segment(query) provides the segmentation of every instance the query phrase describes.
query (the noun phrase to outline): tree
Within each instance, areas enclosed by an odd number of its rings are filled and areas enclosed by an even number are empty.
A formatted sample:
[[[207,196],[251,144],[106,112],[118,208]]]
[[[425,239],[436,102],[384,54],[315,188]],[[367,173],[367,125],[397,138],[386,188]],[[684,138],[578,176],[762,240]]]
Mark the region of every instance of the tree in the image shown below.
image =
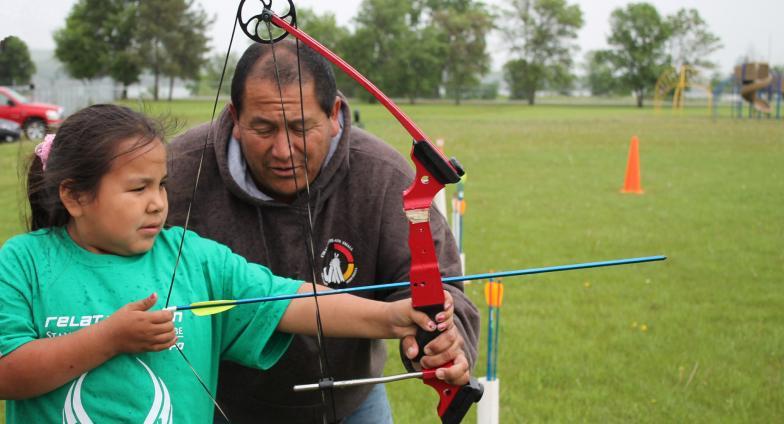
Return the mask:
[[[441,29],[443,42],[447,46],[444,70],[447,93],[454,97],[455,104],[460,104],[463,91],[479,84],[479,77],[489,70],[490,58],[486,51],[486,35],[493,27],[491,15],[487,12],[482,4],[468,1],[455,1],[455,8],[444,8],[434,9],[432,16],[435,25]]]
[[[225,53],[217,53],[210,56],[201,70],[197,83],[191,87],[193,92],[198,95],[202,95],[215,96],[218,89],[225,62],[226,67],[220,92],[221,95],[229,96],[231,89],[231,81],[235,71],[236,65],[239,60],[239,55],[235,52],[231,52],[227,62]]]
[[[400,95],[405,95],[411,104],[415,103],[416,98],[423,97],[438,98],[445,67],[445,59],[449,46],[445,44],[445,39],[442,29],[438,27],[432,18],[433,10],[449,6],[432,1],[428,4],[421,0],[413,0],[407,14],[407,23],[411,30],[406,33],[406,37],[402,42],[412,47],[403,50],[404,55],[400,59],[407,65],[402,68],[403,72],[398,80]]]
[[[181,0],[160,0],[160,1],[140,2],[138,15],[140,24],[138,28],[138,38],[146,67],[152,72],[154,77],[153,95],[154,101],[159,99],[160,78],[166,64],[166,48],[164,43],[174,44],[166,37],[171,37],[172,28],[178,28],[178,16],[184,12],[185,6]]]
[[[13,36],[8,36],[0,43],[0,84],[9,85],[26,84],[30,83],[32,77],[36,70],[35,65],[31,59],[27,45],[20,38]]]
[[[340,26],[337,22],[335,14],[330,12],[319,14],[309,8],[303,7],[297,9],[297,18],[298,26],[314,38],[334,52],[341,56],[342,51],[339,51],[346,39],[350,36],[350,32],[347,28]]]
[[[109,27],[115,27],[109,47],[107,75],[123,85],[121,99],[127,99],[128,86],[139,81],[139,77],[143,68],[142,58],[138,50],[138,46],[135,40],[135,31],[137,20],[137,6],[131,2],[122,2],[113,13],[107,19]]]
[[[532,100],[533,96],[532,92],[536,90],[536,82],[545,72],[539,65],[531,63],[524,59],[512,59],[505,63],[503,69],[504,78],[508,85],[510,90],[510,99],[529,99],[529,104],[533,104]]]
[[[668,24],[671,30],[671,37],[669,41],[669,50],[672,56],[674,64],[677,68],[683,65],[713,69],[717,65],[707,59],[709,55],[722,47],[719,37],[709,31],[706,23],[696,9],[680,9],[677,13],[668,17]]]
[[[613,11],[610,18],[611,33],[607,40],[612,49],[604,52],[601,57],[606,58],[609,62],[620,74],[619,81],[623,87],[632,90],[635,94],[638,107],[642,107],[644,97],[647,91],[655,85],[658,77],[664,69],[670,65],[670,58],[665,49],[671,33],[669,25],[660,15],[654,6],[647,3],[628,4],[625,8],[618,8]]]
[[[169,88],[168,101],[172,100],[174,80],[178,78],[189,80],[195,80],[199,79],[201,69],[207,61],[206,56],[208,39],[205,33],[212,22],[201,7],[194,7],[194,3],[190,0],[179,18],[177,27],[164,39],[164,46],[166,50],[166,59],[161,68],[162,72],[169,77]]]
[[[64,66],[67,73],[72,77],[78,79],[93,79],[105,75],[108,65],[108,47],[106,41],[107,32],[106,27],[107,20],[116,10],[116,2],[112,1],[90,0],[80,0],[74,5],[66,19],[66,26],[54,32],[55,50],[55,56]]]
[[[608,58],[606,51],[591,51],[586,54],[586,61],[585,65],[586,69],[586,85],[590,90],[592,96],[598,96],[614,94],[619,91],[618,83],[614,74],[614,70]]]
[[[351,37],[350,31],[346,28],[339,25],[334,14],[329,12],[320,15],[311,9],[305,7],[297,9],[297,16],[298,26],[339,56],[345,58],[347,52],[353,48],[350,43]],[[352,96],[356,93],[354,81],[341,71],[336,70],[335,74],[337,85],[343,94],[348,96]]]
[[[364,0],[360,6],[358,13],[354,19],[356,23],[356,31],[350,38],[351,49],[345,52],[347,61],[355,66],[358,70],[387,94],[392,96],[405,94],[404,82],[406,73],[406,64],[407,50],[416,48],[408,43],[413,37],[412,30],[407,21],[407,17],[410,13],[412,6],[411,0]],[[374,100],[368,93],[363,94],[368,101]]]
[[[402,89],[409,99],[409,103],[414,103],[416,98],[426,97],[433,98],[439,97],[439,91],[445,66],[445,59],[449,46],[442,42],[443,38],[441,30],[431,23],[413,28],[409,42],[413,47],[407,50],[407,56],[404,60],[408,66],[404,67],[404,73],[402,83]]]
[[[573,42],[577,37],[577,32],[584,24],[582,12],[578,5],[568,5],[566,0],[507,0],[511,9],[506,13],[509,17],[504,29],[504,34],[516,57],[505,65],[505,77],[512,90],[513,98],[527,98],[530,105],[534,104],[536,90],[548,85],[560,87],[569,86],[573,78],[570,71],[572,64],[572,56],[577,47]]]
[[[147,68],[154,74],[153,98],[159,100],[160,75],[175,76],[183,76],[187,78],[196,78],[204,61],[203,55],[207,50],[205,32],[210,22],[202,10],[193,8],[195,2],[183,0],[157,0],[139,2],[137,37]]]
[[[108,75],[124,85],[123,96],[127,93],[127,86],[137,81],[141,70],[141,60],[134,42],[134,30],[136,23],[136,4],[122,0],[79,0],[70,11],[65,27],[56,31],[54,37],[56,46],[55,55],[64,65],[68,74],[77,79],[92,79]]]

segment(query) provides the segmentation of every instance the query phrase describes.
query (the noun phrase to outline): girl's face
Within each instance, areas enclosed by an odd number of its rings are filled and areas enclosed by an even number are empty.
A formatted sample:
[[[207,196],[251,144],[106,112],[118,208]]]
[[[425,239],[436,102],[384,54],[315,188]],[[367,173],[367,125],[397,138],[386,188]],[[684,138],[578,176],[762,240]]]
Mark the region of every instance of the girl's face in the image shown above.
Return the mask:
[[[68,226],[69,234],[80,246],[94,253],[108,253],[127,256],[143,253],[151,249],[155,240],[166,220],[168,211],[168,204],[165,183],[167,176],[166,149],[160,140],[156,139],[144,147],[122,155],[115,159],[109,172],[103,176],[94,197],[82,196],[66,205],[73,218]],[[118,147],[118,151],[128,151],[137,141],[134,137],[121,142]]]

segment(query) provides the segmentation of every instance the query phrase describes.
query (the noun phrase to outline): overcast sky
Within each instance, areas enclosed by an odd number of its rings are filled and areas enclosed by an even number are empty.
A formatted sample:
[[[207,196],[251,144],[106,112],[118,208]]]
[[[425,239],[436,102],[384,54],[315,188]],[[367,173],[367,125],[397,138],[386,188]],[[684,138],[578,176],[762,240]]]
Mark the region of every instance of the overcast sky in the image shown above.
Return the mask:
[[[723,73],[729,73],[732,67],[740,58],[748,56],[755,60],[766,61],[776,64],[784,64],[784,0],[649,0],[663,14],[670,14],[683,7],[696,8],[707,22],[711,30],[720,37],[724,47],[711,58],[719,63]],[[26,42],[31,49],[54,49],[52,33],[63,26],[68,12],[76,0],[0,0],[0,36],[16,35]],[[579,44],[581,48],[577,62],[582,62],[583,55],[589,50],[606,47],[606,38],[609,32],[608,18],[613,9],[632,2],[619,0],[569,0],[579,4],[583,10],[585,23],[579,35]],[[212,50],[225,52],[236,10],[231,0],[198,0],[209,14],[217,18],[210,32]],[[293,0],[296,6],[313,8],[318,12],[333,12],[341,24],[350,26],[361,0]],[[494,54],[494,68],[498,69],[506,58],[499,54]],[[490,45],[491,51],[503,52],[505,48],[495,42]],[[505,2],[502,0],[485,1],[493,8]],[[491,37],[495,41],[499,37]]]

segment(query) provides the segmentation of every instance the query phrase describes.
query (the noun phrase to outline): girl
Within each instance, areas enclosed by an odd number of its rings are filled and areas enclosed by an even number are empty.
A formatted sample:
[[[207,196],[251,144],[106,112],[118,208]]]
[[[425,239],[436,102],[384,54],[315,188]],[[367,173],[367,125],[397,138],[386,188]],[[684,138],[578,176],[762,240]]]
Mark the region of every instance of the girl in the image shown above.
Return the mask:
[[[208,319],[187,313],[160,310],[164,303],[156,294],[168,291],[183,229],[178,227],[162,229],[167,216],[166,153],[159,124],[126,107],[96,104],[69,117],[56,134],[37,147],[29,169],[27,190],[30,206],[30,233],[10,238],[0,253],[0,399],[13,399],[6,404],[8,422],[212,422],[212,407],[183,358],[172,348],[176,342],[214,393],[219,360],[224,359],[263,369],[271,367],[285,351],[293,333],[315,334],[314,305],[312,298],[244,306]],[[278,277],[260,265],[251,264],[221,245],[187,231],[170,304],[182,304],[211,299],[232,299],[285,294],[311,290],[301,282]],[[410,300],[387,303],[340,295],[320,299],[325,334],[334,337],[399,338],[415,334],[417,325],[430,331],[453,326],[450,297],[437,325],[411,307]]]

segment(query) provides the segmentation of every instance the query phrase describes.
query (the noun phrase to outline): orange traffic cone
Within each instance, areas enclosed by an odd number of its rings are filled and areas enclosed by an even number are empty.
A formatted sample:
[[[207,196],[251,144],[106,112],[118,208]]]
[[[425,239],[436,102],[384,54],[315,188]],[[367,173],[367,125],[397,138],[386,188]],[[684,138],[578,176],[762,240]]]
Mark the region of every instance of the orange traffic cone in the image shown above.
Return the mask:
[[[632,136],[627,164],[625,181],[623,189],[621,191],[622,193],[643,194],[643,190],[641,185],[639,151],[639,141],[637,136]]]

